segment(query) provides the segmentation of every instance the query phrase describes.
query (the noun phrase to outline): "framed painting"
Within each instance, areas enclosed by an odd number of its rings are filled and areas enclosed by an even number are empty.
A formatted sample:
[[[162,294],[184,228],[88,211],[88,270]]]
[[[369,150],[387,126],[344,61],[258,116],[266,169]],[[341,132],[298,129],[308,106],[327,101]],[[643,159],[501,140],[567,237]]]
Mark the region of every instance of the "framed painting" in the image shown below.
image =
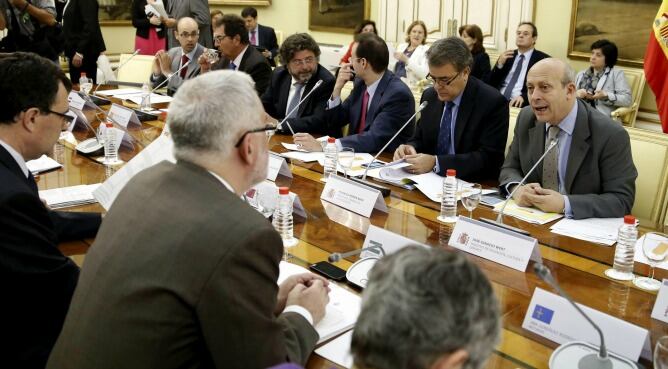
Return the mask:
[[[218,5],[243,6],[270,6],[272,1],[270,0],[209,0],[209,4]]]
[[[619,52],[618,64],[638,67],[642,66],[648,40],[653,20],[662,0],[573,0],[568,51],[569,58],[588,60],[591,53],[589,48],[594,41],[601,39],[608,39],[616,44]]]
[[[370,11],[370,0],[309,0],[309,30],[332,32],[353,34],[356,26],[364,19],[368,19]]]
[[[98,14],[100,25],[105,26],[126,26],[131,25],[132,16],[131,12],[132,0],[99,0],[99,9]]]

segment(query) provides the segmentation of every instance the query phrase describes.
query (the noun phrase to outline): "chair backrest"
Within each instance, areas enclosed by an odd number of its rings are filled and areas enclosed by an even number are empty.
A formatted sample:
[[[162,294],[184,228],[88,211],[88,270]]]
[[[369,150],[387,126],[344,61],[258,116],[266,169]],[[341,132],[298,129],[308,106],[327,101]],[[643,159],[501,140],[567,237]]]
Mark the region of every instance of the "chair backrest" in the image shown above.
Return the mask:
[[[152,72],[152,68],[154,56],[148,55],[137,55],[131,60],[127,61],[133,54],[121,54],[120,56],[119,65],[123,65],[117,72],[117,80],[125,82],[134,82],[141,83],[149,81],[150,76]]]
[[[279,48],[282,44],[284,39],[283,32],[279,30],[275,30],[275,34],[277,39],[277,43],[279,46]]]
[[[626,115],[621,115],[621,120],[624,125],[634,127],[636,119],[646,80],[643,69],[639,68],[629,68],[616,66],[616,68],[622,69],[625,75],[628,84],[631,89],[632,97],[632,109],[633,111]]]
[[[519,113],[521,109],[522,108],[510,107],[509,118],[509,123],[507,139],[505,150],[505,153],[507,156],[509,149],[514,137],[514,131],[516,124],[517,117]]]

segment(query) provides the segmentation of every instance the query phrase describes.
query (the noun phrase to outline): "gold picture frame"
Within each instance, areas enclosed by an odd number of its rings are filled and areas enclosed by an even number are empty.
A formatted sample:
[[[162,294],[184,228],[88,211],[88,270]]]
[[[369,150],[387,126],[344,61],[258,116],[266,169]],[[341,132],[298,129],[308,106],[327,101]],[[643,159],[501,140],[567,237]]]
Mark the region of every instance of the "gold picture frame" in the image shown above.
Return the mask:
[[[98,10],[98,15],[100,26],[131,26],[132,22],[132,0],[108,0],[103,3],[104,5],[100,4]]]
[[[353,34],[354,28],[365,19],[369,19],[370,13],[370,0],[309,0],[309,30],[318,31]]]
[[[209,4],[216,5],[239,6],[259,6],[263,7],[270,6],[273,2],[270,0],[209,0]]]
[[[635,67],[642,67],[647,44],[653,20],[662,0],[646,0],[607,2],[603,6],[600,0],[573,0],[568,48],[568,57],[573,59],[588,60],[591,54],[590,47],[593,42],[600,39],[607,39],[617,45],[619,53],[618,58],[618,64]]]

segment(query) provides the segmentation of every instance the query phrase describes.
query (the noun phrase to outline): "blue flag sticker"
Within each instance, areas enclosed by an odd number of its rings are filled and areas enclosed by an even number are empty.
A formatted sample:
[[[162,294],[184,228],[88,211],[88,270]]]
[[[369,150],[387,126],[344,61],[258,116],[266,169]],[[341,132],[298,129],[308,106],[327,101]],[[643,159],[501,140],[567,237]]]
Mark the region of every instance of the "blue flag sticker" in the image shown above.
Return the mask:
[[[550,324],[554,314],[554,311],[543,306],[536,304],[532,315],[532,318],[536,319],[549,325]]]

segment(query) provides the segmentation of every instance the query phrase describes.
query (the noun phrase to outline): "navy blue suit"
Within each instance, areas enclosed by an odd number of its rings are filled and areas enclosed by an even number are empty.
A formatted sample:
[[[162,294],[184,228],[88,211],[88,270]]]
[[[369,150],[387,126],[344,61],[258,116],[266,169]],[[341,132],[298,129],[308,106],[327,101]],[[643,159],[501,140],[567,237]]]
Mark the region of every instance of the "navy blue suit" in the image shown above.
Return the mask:
[[[275,58],[279,51],[279,47],[277,41],[277,37],[273,28],[266,26],[258,24],[258,29],[259,43],[258,47],[263,48],[271,52],[271,56],[268,61],[272,67],[276,66],[274,58]]]
[[[502,68],[498,68],[498,60],[494,65],[489,75],[487,82],[493,87],[499,90],[511,70],[518,53],[518,49],[515,49],[512,58],[507,59]],[[526,79],[529,71],[534,64],[543,59],[551,57],[549,55],[538,50],[534,49],[528,63],[527,72],[524,76],[521,76],[517,83],[522,83],[521,95],[524,101],[523,102],[522,107],[530,105],[527,93]]]
[[[373,97],[369,103],[367,111],[365,127],[362,133],[357,134],[361,112],[363,94],[366,90],[364,82],[360,79],[355,80],[353,89],[349,97],[339,105],[327,111],[326,117],[330,126],[338,126],[342,127],[349,123],[349,135],[340,139],[341,146],[353,148],[356,152],[365,153],[375,153],[381,149],[398,130],[415,112],[415,104],[413,95],[408,86],[391,72],[386,70],[379,82]],[[386,151],[393,152],[399,145],[404,143],[412,136],[414,129],[414,123],[410,123],[402,132],[388,147]]]

